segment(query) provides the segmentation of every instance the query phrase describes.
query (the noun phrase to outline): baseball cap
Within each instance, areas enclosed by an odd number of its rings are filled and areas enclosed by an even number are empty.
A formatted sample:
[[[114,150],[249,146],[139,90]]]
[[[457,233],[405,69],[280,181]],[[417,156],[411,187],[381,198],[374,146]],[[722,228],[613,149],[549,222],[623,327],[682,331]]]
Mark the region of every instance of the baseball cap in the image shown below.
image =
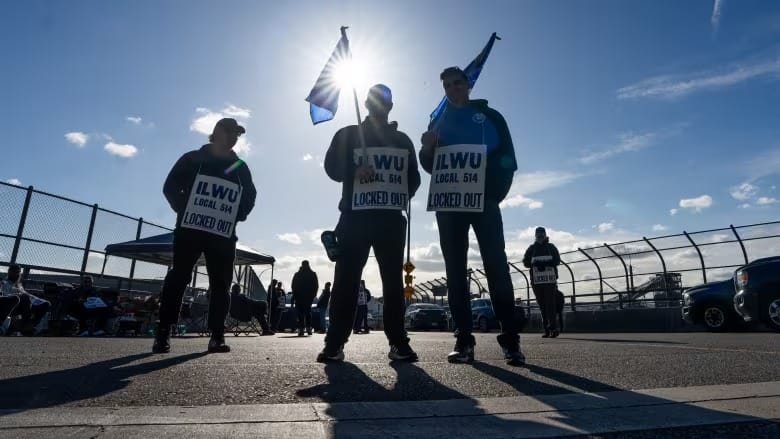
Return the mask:
[[[246,132],[244,127],[238,124],[236,120],[232,118],[224,118],[219,120],[215,126],[215,127],[220,127],[227,132],[234,133],[244,134]]]
[[[369,89],[368,94],[368,99],[372,99],[376,100],[385,104],[392,104],[392,93],[391,89],[387,86],[383,84],[376,84]]]

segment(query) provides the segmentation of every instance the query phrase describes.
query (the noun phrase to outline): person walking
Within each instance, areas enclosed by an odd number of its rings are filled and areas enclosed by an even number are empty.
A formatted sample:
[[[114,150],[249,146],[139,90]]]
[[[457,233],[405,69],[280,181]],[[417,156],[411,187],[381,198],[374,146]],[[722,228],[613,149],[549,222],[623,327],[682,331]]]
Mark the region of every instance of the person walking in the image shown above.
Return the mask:
[[[537,227],[535,231],[535,242],[529,246],[524,255],[523,262],[525,267],[530,268],[532,288],[541,312],[545,338],[550,337],[554,338],[559,335],[558,316],[559,302],[559,293],[557,287],[558,272],[557,267],[560,263],[560,256],[556,247],[550,242],[544,227]]]

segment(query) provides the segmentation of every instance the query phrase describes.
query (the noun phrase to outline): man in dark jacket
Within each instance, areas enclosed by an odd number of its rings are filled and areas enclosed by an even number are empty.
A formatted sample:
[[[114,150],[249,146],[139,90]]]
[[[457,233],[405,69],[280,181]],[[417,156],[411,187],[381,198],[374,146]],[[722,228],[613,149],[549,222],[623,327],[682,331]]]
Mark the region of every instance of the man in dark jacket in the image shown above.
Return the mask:
[[[541,312],[543,325],[545,330],[543,337],[555,337],[559,336],[558,315],[559,304],[557,285],[557,278],[558,274],[557,267],[560,263],[560,257],[557,248],[550,243],[544,227],[538,227],[535,231],[535,241],[525,252],[523,262],[525,267],[530,268],[532,288]]]
[[[241,288],[239,284],[234,284],[231,289],[230,314],[233,318],[241,322],[249,322],[254,317],[260,325],[262,332],[261,336],[270,336],[276,334],[270,327],[267,318],[268,305],[266,301],[256,300],[251,298],[246,295],[241,293]]]
[[[435,210],[447,277],[448,297],[455,327],[456,343],[447,360],[453,363],[473,363],[475,339],[472,335],[472,323],[466,263],[467,259],[469,229],[473,227],[479,246],[487,278],[492,304],[502,330],[498,340],[508,364],[521,365],[526,361],[520,347],[518,322],[515,318],[513,288],[508,268],[502,220],[499,204],[506,196],[511,186],[514,172],[517,168],[513,144],[507,124],[501,114],[487,105],[487,101],[470,99],[467,77],[461,69],[452,66],[444,70],[440,75],[448,102],[439,117],[432,121],[422,137],[422,148],[419,154],[421,167],[433,175],[427,210]],[[434,193],[439,183],[448,184],[450,189]],[[456,169],[474,169],[473,172],[455,172]],[[468,161],[457,157],[471,157]]]
[[[331,282],[326,282],[323,290],[317,300],[317,306],[319,313],[319,322],[320,324],[319,328],[318,333],[325,333],[327,325],[326,316],[328,308],[331,292]]]
[[[298,336],[303,336],[305,329],[308,335],[312,335],[311,312],[311,308],[319,287],[318,280],[316,273],[311,269],[308,261],[304,259],[299,270],[293,277],[291,286],[292,290],[292,300],[291,304],[296,307],[298,319]]]
[[[368,304],[372,299],[370,291],[366,288],[364,280],[360,280],[360,287],[358,293],[358,303],[356,316],[354,329],[354,333],[358,334],[362,332],[366,334],[370,333],[370,329],[368,323]]]
[[[171,207],[178,214],[174,233],[173,266],[166,276],[161,294],[160,317],[153,348],[154,353],[170,352],[170,327],[177,322],[185,289],[190,280],[193,269],[201,254],[205,255],[211,293],[208,314],[208,326],[211,331],[211,338],[208,345],[208,352],[229,352],[230,348],[224,342],[224,322],[229,309],[229,288],[232,281],[236,241],[235,227],[237,222],[245,220],[255,204],[256,192],[249,168],[232,150],[241,134],[246,130],[231,118],[224,118],[217,122],[209,139],[210,143],[183,155],[172,168],[164,184],[163,192]]]
[[[362,272],[372,247],[378,264],[383,285],[385,333],[390,345],[389,359],[401,361],[417,361],[417,355],[410,347],[403,319],[404,309],[402,271],[406,221],[402,213],[420,185],[420,178],[413,144],[405,134],[398,131],[396,122],[388,123],[388,115],[393,106],[391,89],[380,84],[370,87],[365,104],[369,115],[359,126],[354,125],[343,128],[336,133],[327,152],[324,165],[330,179],[342,183],[342,196],[339,206],[341,214],[335,233],[342,253],[336,262],[333,290],[330,302],[330,321],[323,350],[317,357],[318,362],[343,361],[343,348],[353,328]]]

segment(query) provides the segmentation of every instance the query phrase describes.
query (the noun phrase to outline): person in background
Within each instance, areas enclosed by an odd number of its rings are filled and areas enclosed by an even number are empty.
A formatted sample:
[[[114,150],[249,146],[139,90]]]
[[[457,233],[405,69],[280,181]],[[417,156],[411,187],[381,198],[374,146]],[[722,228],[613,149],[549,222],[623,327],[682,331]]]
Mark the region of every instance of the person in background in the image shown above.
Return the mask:
[[[368,325],[368,304],[372,299],[370,291],[366,288],[364,280],[361,280],[358,295],[358,303],[354,329],[355,334],[363,333],[367,334],[371,331]]]
[[[0,283],[0,325],[2,325],[7,317],[20,317],[19,325],[16,329],[9,327],[9,332],[17,332],[21,335],[34,335],[36,327],[50,308],[51,304],[47,301],[31,294],[26,291],[22,284],[21,275],[22,271],[19,265],[9,265],[7,278]]]
[[[331,282],[325,282],[324,288],[319,297],[317,301],[317,307],[319,311],[319,318],[320,324],[319,328],[318,333],[325,333],[327,328],[327,320],[326,322],[327,313],[331,292]]]
[[[75,289],[76,301],[69,304],[67,309],[67,313],[79,320],[79,324],[80,336],[101,336],[106,334],[106,330],[108,319],[112,317],[114,313],[111,306],[105,301],[100,292],[94,285],[94,281],[93,277],[89,275],[82,276],[81,284]]]
[[[308,335],[312,335],[311,308],[319,287],[318,280],[316,273],[311,269],[308,261],[304,259],[299,270],[294,276],[292,282],[292,299],[291,304],[297,309],[298,323],[298,336],[304,336],[304,329]]]
[[[538,227],[535,231],[535,242],[529,246],[524,255],[523,262],[525,267],[530,268],[532,288],[542,315],[542,320],[545,331],[543,337],[549,337],[556,338],[559,334],[557,308],[558,297],[557,280],[558,274],[557,267],[560,263],[560,257],[557,248],[550,242],[544,227]]]
[[[269,324],[272,331],[278,332],[279,302],[279,298],[276,290],[278,281],[273,278],[267,290],[267,301],[269,305]]]
[[[266,301],[254,300],[241,293],[241,288],[239,284],[234,284],[231,289],[230,315],[239,321],[246,322],[250,321],[253,317],[257,320],[261,327],[263,336],[268,336],[276,334],[269,326],[267,315],[268,305]]]

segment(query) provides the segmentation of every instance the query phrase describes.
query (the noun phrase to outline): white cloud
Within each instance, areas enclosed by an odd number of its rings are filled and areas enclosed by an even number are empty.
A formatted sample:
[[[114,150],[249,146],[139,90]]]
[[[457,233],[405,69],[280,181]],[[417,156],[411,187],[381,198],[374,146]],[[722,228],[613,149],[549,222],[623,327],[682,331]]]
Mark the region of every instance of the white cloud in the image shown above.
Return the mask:
[[[752,61],[720,70],[701,72],[690,75],[666,75],[649,78],[632,85],[621,88],[617,91],[617,98],[622,99],[655,98],[660,99],[676,99],[699,91],[720,89],[753,79],[764,77],[775,77],[780,75],[780,60],[772,59],[773,60]]]
[[[662,232],[668,230],[668,227],[665,226],[661,224],[656,224],[652,226],[652,230],[655,232]]]
[[[724,0],[714,0],[711,18],[711,22],[713,31],[717,32],[719,28],[720,21]]]
[[[110,154],[118,156],[124,158],[131,158],[137,154],[138,150],[134,145],[128,144],[118,144],[113,142],[109,142],[104,146],[104,150]]]
[[[627,133],[618,135],[618,143],[601,150],[590,152],[578,159],[582,164],[591,164],[623,153],[639,151],[652,145],[656,137],[656,133],[645,133],[641,134]]]
[[[561,171],[539,171],[531,173],[515,174],[512,186],[507,197],[501,204],[501,208],[517,207],[523,205],[532,210],[542,208],[544,204],[541,200],[529,198],[528,195],[568,184],[584,175]]]
[[[140,125],[142,122],[143,121],[141,117],[135,116],[127,116],[126,119],[126,121],[136,125]]]
[[[82,132],[69,132],[64,135],[67,141],[75,145],[80,148],[84,147],[88,140],[89,136]]]
[[[711,196],[705,194],[696,198],[684,199],[679,200],[679,207],[681,208],[693,210],[695,212],[700,212],[704,209],[711,207],[713,201]]]
[[[12,178],[5,180],[6,181],[4,182],[15,185],[20,186],[22,185],[22,183],[19,179],[15,178]]]
[[[214,127],[219,120],[226,117],[233,117],[239,119],[244,119],[238,123],[244,123],[251,117],[251,110],[238,107],[230,103],[226,107],[219,111],[213,111],[204,107],[199,107],[195,109],[196,115],[190,126],[190,130],[206,135],[210,135],[213,131]],[[245,136],[240,136],[232,151],[240,155],[247,155],[251,153],[252,145]]]
[[[669,212],[671,216],[675,216],[678,212],[678,209],[674,208],[670,209],[670,212]]]
[[[745,182],[737,186],[732,188],[730,192],[731,196],[735,199],[740,201],[744,201],[753,198],[756,194],[759,188],[747,182]]]
[[[742,209],[746,209],[751,207],[751,204],[747,203],[742,203],[744,204],[740,204],[738,207]]]
[[[283,234],[278,234],[277,237],[279,240],[287,242],[291,244],[298,245],[302,244],[302,240],[298,233],[285,233]]]
[[[500,203],[500,208],[508,208],[526,205],[528,209],[532,210],[539,209],[543,207],[543,202],[539,200],[532,199],[519,194],[512,196],[508,197]]]
[[[614,222],[605,222],[593,227],[598,229],[600,233],[604,233],[613,230],[615,225]]]
[[[778,201],[777,199],[770,197],[760,197],[755,201],[760,205],[765,205],[777,203]]]
[[[311,154],[307,153],[302,157],[303,161],[308,161],[313,159],[313,156]]]

